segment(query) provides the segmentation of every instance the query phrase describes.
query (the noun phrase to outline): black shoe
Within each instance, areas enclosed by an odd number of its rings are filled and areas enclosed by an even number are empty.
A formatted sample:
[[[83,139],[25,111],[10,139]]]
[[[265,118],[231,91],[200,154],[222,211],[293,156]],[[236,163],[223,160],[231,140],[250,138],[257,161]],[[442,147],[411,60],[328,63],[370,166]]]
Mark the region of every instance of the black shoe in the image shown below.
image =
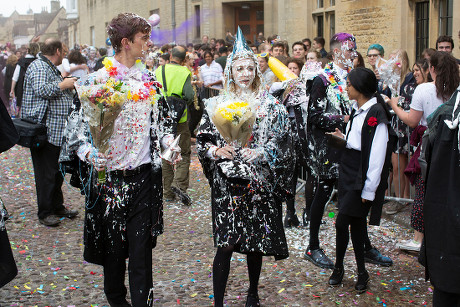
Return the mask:
[[[317,266],[322,268],[329,269],[334,269],[334,265],[332,261],[327,257],[322,249],[318,249],[312,250],[308,247],[304,255],[305,259],[309,260],[310,261]]]
[[[295,212],[293,211],[288,211],[290,210],[286,211],[286,214],[284,222],[284,226],[285,228],[296,227],[300,225],[300,222]]]
[[[111,307],[132,307],[132,305],[128,303],[129,302],[125,299],[121,302],[114,302],[113,300],[107,299],[108,302]]]
[[[50,215],[42,219],[39,218],[39,222],[44,225],[47,226],[54,227],[59,225],[61,221],[56,215]]]
[[[55,215],[58,217],[62,217],[73,218],[77,216],[78,215],[78,211],[76,210],[72,210],[65,208],[55,212]]]
[[[328,281],[329,285],[333,285],[333,286],[341,284],[342,281],[344,276],[344,268],[342,267],[339,268],[335,267],[333,272]]]
[[[365,262],[379,265],[387,267],[392,266],[393,262],[389,257],[384,256],[375,248],[371,248],[370,250],[366,251],[365,250],[364,257]]]
[[[367,271],[362,272],[364,273],[358,273],[358,279],[356,284],[355,285],[355,289],[360,293],[362,293],[367,290],[367,284],[369,280],[369,275]]]
[[[304,227],[309,227],[310,219],[309,212],[305,209],[304,208],[302,216],[303,224]]]
[[[248,294],[246,302],[245,307],[256,307],[260,306],[260,300],[258,296],[259,295],[249,294]]]
[[[184,205],[189,206],[191,205],[191,199],[189,195],[184,191],[178,188],[173,186],[171,189],[173,192],[180,200]]]

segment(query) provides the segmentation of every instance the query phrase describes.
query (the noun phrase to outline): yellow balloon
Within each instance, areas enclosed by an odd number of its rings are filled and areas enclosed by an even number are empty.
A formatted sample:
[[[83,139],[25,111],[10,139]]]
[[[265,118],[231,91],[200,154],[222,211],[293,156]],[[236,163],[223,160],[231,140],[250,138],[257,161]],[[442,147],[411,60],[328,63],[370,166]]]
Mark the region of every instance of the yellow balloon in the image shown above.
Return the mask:
[[[283,81],[294,79],[299,77],[289,70],[289,68],[280,61],[274,57],[270,57],[268,61],[268,64],[270,68],[277,78]]]

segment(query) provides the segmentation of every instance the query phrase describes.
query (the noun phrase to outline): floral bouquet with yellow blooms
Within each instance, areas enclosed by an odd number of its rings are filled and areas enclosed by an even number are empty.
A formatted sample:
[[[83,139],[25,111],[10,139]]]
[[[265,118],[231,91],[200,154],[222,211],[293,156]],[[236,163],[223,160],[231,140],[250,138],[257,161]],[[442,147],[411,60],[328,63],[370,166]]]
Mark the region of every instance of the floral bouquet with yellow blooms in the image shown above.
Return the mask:
[[[129,100],[138,101],[150,100],[153,105],[157,100],[157,92],[153,82],[144,68],[137,81],[130,79],[129,84],[123,78],[122,68],[115,66],[112,58],[106,58],[103,63],[105,67],[98,71],[89,75],[75,83],[75,87],[79,96],[83,110],[84,115],[88,121],[92,138],[92,144],[100,153],[107,154],[109,147],[109,141],[114,131],[114,124],[116,119],[120,113],[125,102]],[[98,173],[100,183],[105,182],[105,170]],[[143,65],[139,60],[135,65]]]
[[[255,114],[248,102],[240,101],[229,101],[220,103],[216,106],[212,117],[212,121],[221,135],[226,141],[227,143],[236,145],[243,148],[247,143],[252,133],[253,126],[255,119]]]

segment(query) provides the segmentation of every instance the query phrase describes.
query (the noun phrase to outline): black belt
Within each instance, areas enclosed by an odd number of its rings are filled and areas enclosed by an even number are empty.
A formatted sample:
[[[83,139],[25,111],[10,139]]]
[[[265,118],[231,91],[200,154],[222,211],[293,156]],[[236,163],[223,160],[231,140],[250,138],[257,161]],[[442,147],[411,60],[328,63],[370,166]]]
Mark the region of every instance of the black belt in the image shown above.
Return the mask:
[[[139,166],[133,169],[120,170],[116,170],[108,172],[111,175],[109,176],[120,177],[129,177],[137,175],[145,171],[146,170],[151,168],[151,164],[149,163],[147,163]]]

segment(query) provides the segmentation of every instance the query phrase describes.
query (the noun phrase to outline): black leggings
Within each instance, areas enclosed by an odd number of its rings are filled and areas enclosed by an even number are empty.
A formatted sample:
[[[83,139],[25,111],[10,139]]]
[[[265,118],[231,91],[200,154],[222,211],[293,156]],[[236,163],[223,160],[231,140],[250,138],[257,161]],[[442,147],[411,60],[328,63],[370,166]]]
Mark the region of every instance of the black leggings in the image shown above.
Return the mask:
[[[349,240],[349,230],[350,230],[358,271],[358,273],[362,273],[365,271],[364,252],[364,247],[367,231],[366,217],[354,217],[339,213],[336,220],[336,260],[335,267],[343,267],[343,262]]]
[[[319,231],[325,207],[332,193],[334,184],[336,180],[334,179],[319,179],[317,182],[316,191],[314,195],[313,201],[311,205],[310,216],[310,238],[309,243],[310,249],[314,250],[319,248]]]
[[[223,300],[227,282],[230,269],[230,261],[235,246],[231,245],[226,247],[218,247],[213,264],[213,278],[214,298],[215,306],[218,307],[223,306]],[[262,253],[247,253],[248,274],[250,283],[248,293],[258,297],[258,286],[262,263]]]
[[[311,175],[311,171],[307,168],[306,172],[307,176],[305,187],[305,210],[308,216],[310,216],[311,207],[313,200],[315,184],[317,182],[316,178]],[[297,179],[301,169],[301,165],[296,163],[294,171],[294,177],[292,181],[292,185],[291,188],[294,194],[294,195],[286,200],[286,207],[287,211],[296,212],[295,205],[295,197],[297,185]]]

